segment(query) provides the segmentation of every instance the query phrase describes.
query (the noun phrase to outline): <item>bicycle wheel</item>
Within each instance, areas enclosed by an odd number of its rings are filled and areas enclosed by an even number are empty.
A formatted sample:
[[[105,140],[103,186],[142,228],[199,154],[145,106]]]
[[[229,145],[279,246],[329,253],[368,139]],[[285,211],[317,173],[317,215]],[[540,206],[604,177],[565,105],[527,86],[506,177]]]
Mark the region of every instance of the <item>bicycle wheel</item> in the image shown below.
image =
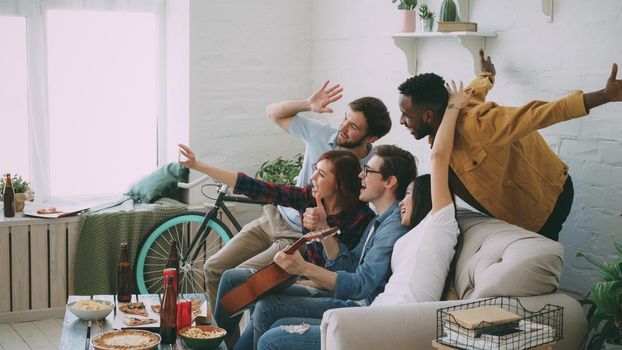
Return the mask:
[[[233,237],[229,229],[218,219],[209,219],[206,229],[206,233],[195,244],[189,252],[190,245],[195,235],[202,234],[197,232],[205,218],[205,214],[198,212],[191,212],[172,217],[157,225],[145,238],[140,246],[134,265],[136,287],[141,294],[148,294],[163,293],[163,271],[167,262],[169,248],[171,240],[177,240],[180,263],[178,279],[181,293],[205,293],[205,284],[203,266],[208,257],[214,254]],[[192,258],[196,252],[196,258]]]

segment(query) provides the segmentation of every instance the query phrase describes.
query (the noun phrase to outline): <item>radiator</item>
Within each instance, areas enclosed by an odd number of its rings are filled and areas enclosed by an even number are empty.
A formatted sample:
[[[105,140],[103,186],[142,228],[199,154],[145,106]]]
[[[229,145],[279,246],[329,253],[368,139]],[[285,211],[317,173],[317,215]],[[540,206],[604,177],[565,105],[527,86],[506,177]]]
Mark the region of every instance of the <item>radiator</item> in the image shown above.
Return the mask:
[[[17,217],[8,219],[0,217],[0,323],[34,320],[50,317],[62,317],[68,295],[72,293],[73,260],[75,256],[79,218],[75,217],[56,219],[45,219]]]

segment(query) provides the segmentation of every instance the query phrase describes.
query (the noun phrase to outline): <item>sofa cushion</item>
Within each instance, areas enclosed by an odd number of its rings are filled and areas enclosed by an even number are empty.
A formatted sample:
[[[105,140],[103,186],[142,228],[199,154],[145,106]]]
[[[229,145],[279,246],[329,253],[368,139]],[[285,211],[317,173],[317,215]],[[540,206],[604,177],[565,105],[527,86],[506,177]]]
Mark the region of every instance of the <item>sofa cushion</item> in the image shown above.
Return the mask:
[[[454,281],[456,292],[461,299],[470,299],[497,296],[526,296],[539,295],[554,292],[558,287],[563,264],[563,246],[559,243],[511,224],[477,213],[460,211],[458,215],[458,222],[463,236],[462,246],[456,263]]]

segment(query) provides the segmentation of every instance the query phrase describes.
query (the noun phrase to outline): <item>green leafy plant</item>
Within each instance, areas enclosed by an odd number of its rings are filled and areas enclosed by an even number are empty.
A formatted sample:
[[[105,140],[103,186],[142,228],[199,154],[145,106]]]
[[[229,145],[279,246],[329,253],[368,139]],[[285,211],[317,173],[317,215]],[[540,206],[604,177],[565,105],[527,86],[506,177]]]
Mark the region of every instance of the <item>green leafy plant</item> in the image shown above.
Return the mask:
[[[433,12],[429,10],[429,8],[427,4],[420,4],[418,12],[419,12],[419,16],[421,20],[427,20],[432,19],[434,18],[434,14]]]
[[[12,178],[12,182],[13,188],[15,193],[24,193],[30,191],[30,186],[28,182],[23,179],[20,175],[16,174],[14,174]],[[4,193],[5,182],[5,178],[3,175],[0,179],[0,193]]]
[[[622,245],[614,243],[618,256],[614,259],[610,261],[599,262],[591,256],[585,254],[581,252],[577,252],[576,256],[584,258],[596,267],[601,280],[593,285],[588,295],[587,303],[593,304],[594,308],[588,314],[589,321],[587,334],[584,340],[587,344],[586,348],[590,350],[600,349],[605,341],[621,344],[622,337]]]
[[[392,0],[392,3],[398,3],[399,1],[398,9],[403,10],[414,10],[417,5],[417,0]]]
[[[267,161],[262,164],[257,172],[256,171],[255,177],[278,184],[295,185],[295,179],[302,167],[303,155],[299,153],[292,159],[284,159],[280,156],[272,161]]]

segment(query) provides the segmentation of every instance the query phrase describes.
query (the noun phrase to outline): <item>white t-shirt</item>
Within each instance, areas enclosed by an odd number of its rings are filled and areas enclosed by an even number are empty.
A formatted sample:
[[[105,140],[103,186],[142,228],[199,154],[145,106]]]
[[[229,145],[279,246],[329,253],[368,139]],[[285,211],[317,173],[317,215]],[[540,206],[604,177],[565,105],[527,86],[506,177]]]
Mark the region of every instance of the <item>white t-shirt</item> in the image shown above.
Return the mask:
[[[454,249],[459,234],[459,230],[455,216],[455,204],[451,203],[433,214],[429,213],[423,220],[395,243],[391,259],[392,274],[382,293],[376,297],[371,306],[437,301],[441,298],[445,282],[454,253]]]

